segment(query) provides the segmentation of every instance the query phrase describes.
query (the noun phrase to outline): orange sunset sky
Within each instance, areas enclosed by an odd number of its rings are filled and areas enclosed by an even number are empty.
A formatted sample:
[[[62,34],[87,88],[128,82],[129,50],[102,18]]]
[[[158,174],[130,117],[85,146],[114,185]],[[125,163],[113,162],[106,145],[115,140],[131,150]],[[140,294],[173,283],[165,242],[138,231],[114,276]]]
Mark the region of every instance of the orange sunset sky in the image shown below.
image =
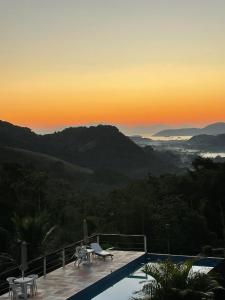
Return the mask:
[[[0,118],[19,125],[28,126],[38,131],[53,130],[67,126],[104,123],[117,125],[123,128],[134,128],[141,126],[162,125],[176,127],[187,125],[200,126],[217,121],[225,121],[225,2],[221,0],[188,0],[91,0],[0,0],[0,102],[1,106]]]

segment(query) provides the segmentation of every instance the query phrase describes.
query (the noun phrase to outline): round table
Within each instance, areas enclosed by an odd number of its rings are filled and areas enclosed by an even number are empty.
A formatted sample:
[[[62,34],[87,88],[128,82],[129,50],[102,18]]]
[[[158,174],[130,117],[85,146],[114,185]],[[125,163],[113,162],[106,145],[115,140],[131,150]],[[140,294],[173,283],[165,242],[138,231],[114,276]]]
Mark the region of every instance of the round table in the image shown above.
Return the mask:
[[[28,296],[27,293],[27,284],[33,281],[34,279],[30,277],[20,277],[22,278],[18,278],[14,280],[14,282],[21,285],[21,288],[24,300],[25,298],[26,300]]]

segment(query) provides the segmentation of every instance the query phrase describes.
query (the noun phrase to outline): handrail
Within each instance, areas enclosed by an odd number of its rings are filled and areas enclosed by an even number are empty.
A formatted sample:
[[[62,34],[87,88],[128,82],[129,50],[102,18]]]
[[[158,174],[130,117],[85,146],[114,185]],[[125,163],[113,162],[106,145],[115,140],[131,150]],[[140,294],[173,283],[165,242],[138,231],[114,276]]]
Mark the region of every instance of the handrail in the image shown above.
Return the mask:
[[[143,242],[141,243],[136,243],[132,242],[133,246],[135,244],[143,245],[143,249],[146,254],[147,252],[147,239],[146,235],[142,234],[136,234],[134,235],[130,234],[126,234],[114,233],[116,234],[108,233],[97,233],[99,234],[95,234],[94,237],[97,237],[97,241],[99,244],[100,240],[100,236],[113,236],[111,237],[117,236],[117,237],[138,238],[136,237],[141,238],[139,237],[143,238]],[[141,250],[138,248],[134,249],[133,247],[129,249],[129,248],[126,250]],[[117,241],[116,243],[121,243],[121,241]],[[127,242],[123,242],[123,244],[125,243],[129,243],[129,241]],[[104,242],[106,242],[105,240]]]
[[[28,265],[33,263],[39,260],[44,259],[44,258],[58,253],[65,250],[78,244],[80,244],[85,241],[83,239],[78,241],[77,241],[73,243],[66,245],[51,252],[49,252],[44,255],[42,255],[36,258],[29,261],[28,260]],[[115,233],[117,234],[107,233],[96,233],[89,236],[88,239],[91,239],[95,237],[97,238],[99,236],[113,236],[130,237],[145,237],[145,235],[144,234],[138,235],[123,234]],[[15,267],[14,265],[12,268],[8,269],[7,270],[0,273],[0,275],[1,275],[8,272],[9,271],[19,267],[20,266]]]
[[[97,236],[95,235],[108,236],[116,236],[131,237],[143,237],[146,235],[142,234],[140,235],[136,235],[122,234],[109,234],[111,233],[107,234],[99,233],[94,235]]]
[[[57,253],[58,252],[62,251],[63,249],[67,249],[76,245],[76,244],[80,244],[85,241],[83,239],[78,241],[77,241],[73,243],[66,245],[53,251],[48,253],[45,255],[40,256],[28,262],[28,264],[34,262],[47,256],[49,256]],[[91,235],[87,238],[90,239],[99,236],[114,236],[131,237],[142,237],[146,236],[144,234],[138,235],[120,234],[102,233],[96,233]]]

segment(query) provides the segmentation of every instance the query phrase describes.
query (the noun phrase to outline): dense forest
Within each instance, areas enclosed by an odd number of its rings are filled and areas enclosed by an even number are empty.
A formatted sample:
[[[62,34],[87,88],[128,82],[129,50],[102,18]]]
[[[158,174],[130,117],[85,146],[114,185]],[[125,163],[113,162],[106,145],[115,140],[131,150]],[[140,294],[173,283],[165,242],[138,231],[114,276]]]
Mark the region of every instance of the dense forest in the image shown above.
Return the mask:
[[[168,239],[170,239],[170,252],[181,254],[198,254],[204,246],[212,246],[213,248],[224,247],[225,233],[225,163],[216,163],[208,159],[197,158],[193,163],[192,168],[182,175],[170,174],[155,176],[149,174],[146,178],[129,180],[122,186],[102,189],[104,185],[103,180],[99,180],[92,188],[88,189],[94,182],[85,181],[85,189],[82,177],[75,178],[54,176],[50,173],[38,170],[32,165],[22,165],[14,163],[2,163],[0,170],[0,238],[1,252],[6,252],[13,255],[20,239],[29,242],[29,252],[30,258],[77,240],[82,237],[82,219],[87,218],[89,233],[100,232],[109,233],[146,234],[148,238],[149,252],[168,252]],[[107,174],[99,174],[100,178],[107,178]],[[116,173],[107,180],[116,179]]]

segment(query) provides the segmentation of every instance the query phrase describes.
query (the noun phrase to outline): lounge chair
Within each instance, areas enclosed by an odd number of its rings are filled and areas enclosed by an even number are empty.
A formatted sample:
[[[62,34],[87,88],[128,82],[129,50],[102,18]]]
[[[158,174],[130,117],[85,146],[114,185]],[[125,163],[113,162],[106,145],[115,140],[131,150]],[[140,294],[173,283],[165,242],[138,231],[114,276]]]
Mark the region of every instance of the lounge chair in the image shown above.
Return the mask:
[[[91,243],[90,245],[91,247],[94,251],[95,255],[100,256],[98,257],[103,257],[105,259],[107,257],[111,257],[112,260],[113,258],[113,254],[110,253],[102,249],[100,245],[98,244],[100,243]]]

